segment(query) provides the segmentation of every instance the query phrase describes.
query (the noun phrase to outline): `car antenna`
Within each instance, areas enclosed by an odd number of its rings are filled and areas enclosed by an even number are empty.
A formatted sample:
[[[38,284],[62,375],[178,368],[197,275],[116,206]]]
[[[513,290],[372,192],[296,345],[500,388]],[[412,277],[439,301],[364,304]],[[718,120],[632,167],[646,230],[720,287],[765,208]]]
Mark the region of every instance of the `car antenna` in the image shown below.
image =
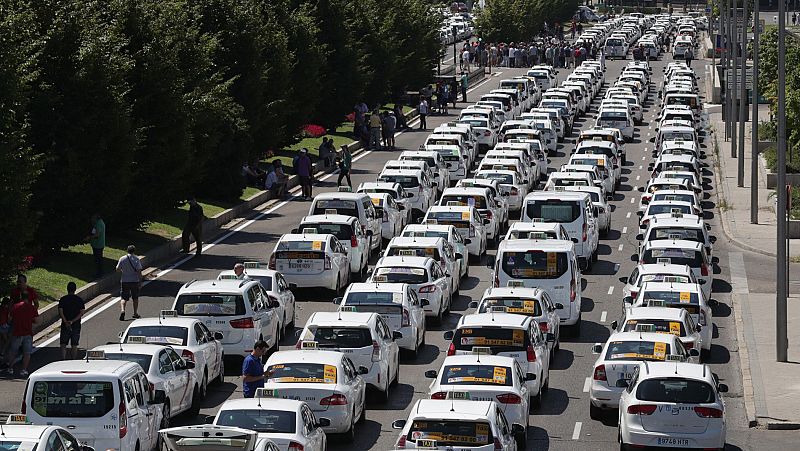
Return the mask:
[[[454,406],[454,400],[452,396],[451,397],[451,407],[450,412],[454,412],[455,411]]]

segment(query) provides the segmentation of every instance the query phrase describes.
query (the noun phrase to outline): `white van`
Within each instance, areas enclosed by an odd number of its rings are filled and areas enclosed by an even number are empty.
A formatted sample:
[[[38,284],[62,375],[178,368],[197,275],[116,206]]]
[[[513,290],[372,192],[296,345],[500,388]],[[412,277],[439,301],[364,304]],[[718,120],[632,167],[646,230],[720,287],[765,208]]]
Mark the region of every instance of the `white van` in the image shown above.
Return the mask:
[[[566,240],[543,240],[522,239],[518,240],[504,240],[498,247],[493,274],[493,287],[518,286],[543,289],[548,293],[554,303],[561,303],[564,309],[557,309],[561,326],[574,326],[575,335],[579,335],[581,315],[581,272],[578,266],[574,243]]]
[[[148,451],[156,448],[159,429],[166,425],[163,412],[166,395],[163,390],[153,390],[141,366],[134,362],[105,360],[103,351],[89,351],[90,360],[72,360],[51,363],[30,374],[23,397],[22,412],[32,424],[63,426],[81,442],[98,450],[112,449],[122,451]]]
[[[529,193],[526,197],[520,220],[524,222],[534,222],[561,223],[567,231],[575,245],[575,253],[580,261],[582,269],[590,268],[596,257],[596,252],[599,235],[593,213],[593,205],[589,194],[581,192],[551,191]]]

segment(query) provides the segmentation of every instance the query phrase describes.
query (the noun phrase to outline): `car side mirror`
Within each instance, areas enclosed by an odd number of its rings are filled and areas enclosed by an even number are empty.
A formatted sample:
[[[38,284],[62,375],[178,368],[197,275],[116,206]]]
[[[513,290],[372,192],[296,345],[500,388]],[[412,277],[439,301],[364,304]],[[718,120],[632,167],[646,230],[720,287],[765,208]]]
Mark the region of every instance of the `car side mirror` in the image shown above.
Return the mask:
[[[719,393],[727,393],[729,390],[728,386],[725,384],[718,384],[717,389]]]
[[[150,400],[150,404],[164,404],[166,400],[166,394],[164,390],[155,390],[151,402]]]
[[[625,388],[629,387],[629,382],[625,379],[618,379],[615,384],[615,387],[620,388]]]
[[[454,336],[454,332],[452,331],[445,331],[443,334],[444,341],[445,340],[452,340]]]
[[[429,301],[426,299],[422,299],[421,302],[422,307],[430,305],[430,301]]]
[[[536,380],[537,377],[535,373],[526,373],[525,376],[525,381],[532,381]]]
[[[503,197],[509,197],[510,195],[510,193],[509,192],[505,192],[500,195]]]
[[[403,338],[403,333],[399,331],[393,331],[392,334],[392,339],[394,340],[398,340]]]
[[[95,448],[92,447],[88,445],[81,445],[80,447],[80,451],[95,451]]]
[[[431,186],[436,187],[438,187],[438,182],[434,182],[436,181],[432,182],[431,181]]]
[[[645,191],[645,187],[643,186],[641,186],[636,189],[640,192],[644,192]]]
[[[373,231],[371,230],[367,230],[366,232],[366,236],[370,237],[373,236]]]
[[[696,332],[700,332],[702,331],[702,327],[699,323],[695,328]]]
[[[698,283],[701,285],[702,285],[706,284],[706,280],[702,279],[701,279],[697,281],[699,282]]]
[[[611,194],[606,194],[605,199],[608,201],[612,201],[614,196]]]
[[[424,372],[424,376],[427,378],[431,378],[432,379],[437,377],[438,375],[437,371],[435,370],[428,370]]]
[[[369,369],[367,367],[363,366],[359,366],[358,369],[358,374],[361,375],[367,374],[369,373]]]
[[[342,303],[343,299],[343,297],[335,297],[332,301],[332,303],[336,305],[340,305]]]
[[[649,139],[649,142],[654,143],[656,138],[654,137],[653,137]]]
[[[468,305],[468,308],[473,308],[477,309],[479,305],[479,302],[477,301],[470,301]]]
[[[471,239],[467,238],[463,240],[465,245],[471,244]]]
[[[456,260],[457,259],[464,259],[464,255],[461,253],[455,253]]]
[[[612,330],[617,330],[618,324],[618,323],[616,320],[611,322],[610,326]]]
[[[528,184],[529,182],[529,180],[527,179],[523,179],[522,182],[524,184]]]
[[[710,231],[711,229],[711,225],[709,224],[705,224],[705,227],[707,231]],[[714,238],[714,241],[713,239],[712,243],[716,241],[716,238]]]
[[[625,296],[623,299],[623,303],[626,304],[632,304],[633,302],[633,298],[630,296]]]
[[[715,299],[709,299],[708,301],[708,305],[713,308],[717,307],[719,304],[719,302]]]
[[[643,240],[643,234],[637,234],[635,238],[636,240],[641,241]]]
[[[573,243],[577,243],[580,241],[576,238],[571,238],[571,240]]]
[[[487,218],[484,218],[482,221],[483,225],[489,225],[491,224],[491,220]]]
[[[603,351],[602,350],[603,345],[599,343],[595,343],[591,348],[591,352],[594,354],[599,354]]]
[[[713,236],[709,237],[709,239],[710,243],[715,244],[717,240],[716,236]]]
[[[405,198],[409,198],[413,197],[413,193],[404,192],[402,197]]]
[[[637,216],[641,217],[639,218],[643,217],[644,213],[645,212],[639,211],[636,212]]]
[[[224,336],[223,335],[221,332],[214,332],[213,335],[214,339],[217,340],[223,340]]]
[[[404,419],[399,419],[392,422],[392,428],[395,429],[403,429],[407,421]]]
[[[297,289],[297,284],[295,283],[289,283],[289,289],[292,290]]]
[[[291,233],[295,234],[299,233],[299,229],[297,228],[293,228],[291,231]]]
[[[697,349],[694,348],[689,350],[689,356],[692,357],[699,357],[700,355],[700,351]]]
[[[514,423],[512,426],[511,431],[514,436],[523,436],[526,434],[526,430],[524,426],[520,424]]]
[[[185,361],[186,369],[190,369],[188,370],[194,369],[196,365],[195,362],[191,361]]]
[[[121,341],[123,339],[124,333],[125,332],[120,332],[118,333],[118,337]]]
[[[329,427],[331,423],[330,419],[326,418],[318,418],[316,424],[314,425],[318,428],[325,427]]]
[[[271,308],[279,308],[280,306],[280,302],[276,300],[270,300],[268,303],[268,307]]]
[[[215,416],[206,416],[204,420],[204,424],[214,424],[215,418]]]

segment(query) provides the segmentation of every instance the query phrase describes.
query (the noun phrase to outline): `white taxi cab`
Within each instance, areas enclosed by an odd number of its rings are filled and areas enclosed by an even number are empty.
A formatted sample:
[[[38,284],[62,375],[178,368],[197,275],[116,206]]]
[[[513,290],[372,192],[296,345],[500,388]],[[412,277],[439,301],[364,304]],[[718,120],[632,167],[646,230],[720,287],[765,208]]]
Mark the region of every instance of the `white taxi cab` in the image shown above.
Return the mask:
[[[420,399],[412,407],[407,420],[394,420],[392,427],[401,431],[395,446],[397,449],[462,450],[492,451],[496,450],[513,451],[524,448],[526,430],[523,425],[510,423],[497,403],[493,401],[442,400]]]
[[[396,183],[402,186],[409,195],[408,201],[409,205],[412,210],[412,218],[416,218],[421,217],[436,200],[437,186],[437,182],[431,181],[426,173],[422,170],[401,169],[397,170],[383,170],[378,177],[378,182],[387,183]]]
[[[694,275],[701,287],[704,298],[709,299],[711,294],[712,280],[711,259],[707,254],[702,243],[687,240],[668,239],[664,240],[645,241],[640,251],[639,258],[641,264],[668,263],[687,265],[691,268]]]
[[[503,213],[501,205],[497,203],[488,188],[476,187],[456,187],[446,189],[439,201],[438,205],[443,206],[472,207],[476,208],[483,218],[489,220],[486,229],[487,238],[496,242],[504,226],[502,221]]]
[[[643,233],[648,227],[652,219],[656,216],[664,216],[668,217],[673,214],[681,218],[685,215],[688,216],[695,213],[693,204],[681,201],[651,201],[646,207],[639,220],[639,234]]]
[[[715,239],[709,236],[710,225],[696,215],[673,214],[661,214],[653,216],[642,236],[640,241],[651,241],[665,239],[677,239],[697,242],[702,243],[709,258],[712,258],[713,246]]]
[[[460,269],[458,273],[460,277],[469,277],[469,263],[467,259],[469,253],[467,246],[471,241],[469,238],[464,238],[453,225],[425,224],[409,224],[403,230],[401,236],[405,237],[430,238],[443,238],[452,246],[456,255],[460,253],[463,258],[459,259]]]
[[[315,228],[307,228],[296,234],[288,234],[282,235],[276,244],[270,257],[269,263],[270,269],[279,271],[289,283],[293,283],[300,287],[322,287],[332,290],[339,295],[350,281],[351,271],[351,266],[348,248],[339,241],[334,235],[317,233]]]
[[[177,317],[177,311],[162,311],[158,318],[143,318],[132,321],[127,328],[121,335],[121,343],[141,343],[168,346],[175,350],[182,358],[194,364],[200,395],[205,396],[207,385],[213,381],[219,383],[224,382],[224,353],[222,341],[224,337],[220,332],[212,333],[201,320],[193,318],[183,318]],[[113,351],[103,348],[108,356]]]
[[[422,257],[401,255],[399,256],[383,257],[377,263],[371,277],[378,277],[378,281],[385,283],[406,283],[414,290],[421,302],[426,300],[428,304],[424,306],[426,316],[433,316],[435,322],[441,324],[445,314],[449,313],[452,301],[451,282],[451,274],[447,271],[436,261],[429,257]],[[375,282],[371,278],[369,282]]]
[[[633,140],[634,132],[634,126],[633,119],[628,109],[626,108],[608,108],[606,109],[600,110],[596,120],[596,126],[606,128],[615,128],[620,130],[626,142],[630,142]]]
[[[313,342],[317,349],[333,350],[345,353],[356,367],[364,366],[370,371],[362,374],[364,381],[378,391],[383,401],[388,402],[390,387],[396,385],[399,379],[399,348],[395,340],[403,337],[400,331],[392,331],[380,313],[365,311],[357,311],[357,306],[342,306],[338,312],[318,312],[312,313],[300,334],[296,345],[296,349],[302,349],[304,342]]]
[[[502,193],[508,204],[508,210],[518,212],[522,207],[522,201],[528,193],[528,184],[524,182],[526,179],[516,171],[512,170],[494,169],[484,169],[476,172],[475,177],[478,180],[490,180],[498,182]]]
[[[713,449],[724,449],[726,440],[725,404],[721,394],[728,391],[727,385],[718,383],[718,379],[707,365],[675,362],[659,363],[641,362],[619,399],[619,438],[623,449],[629,445]]]
[[[342,215],[355,217],[364,228],[365,233],[370,237],[371,250],[377,254],[381,251],[381,219],[376,214],[370,197],[365,193],[354,193],[349,186],[340,186],[337,192],[328,192],[317,194],[314,198],[309,208],[308,216],[321,215]]]
[[[620,332],[635,331],[641,325],[646,324],[652,332],[672,334],[679,338],[690,355],[687,361],[699,362],[700,352],[702,345],[701,326],[695,323],[690,314],[685,309],[657,307],[632,307],[625,309],[624,316],[620,322],[614,320],[611,324],[611,329]]]
[[[450,225],[454,226],[463,238],[471,240],[467,245],[469,255],[477,259],[485,255],[488,246],[488,242],[486,226],[490,224],[490,220],[482,218],[476,207],[464,206],[435,206],[429,208],[423,219],[423,223],[427,224]]]
[[[407,223],[407,216],[405,212],[405,206],[396,202],[389,194],[381,193],[372,193],[370,197],[377,215],[381,218],[381,235],[384,241],[388,241],[399,234]]]
[[[467,177],[467,174],[471,166],[471,162],[466,154],[464,149],[456,145],[426,145],[424,150],[437,152],[444,161],[449,173],[450,185],[453,185],[456,181]]]
[[[405,207],[403,210],[406,216],[406,224],[411,222],[411,205],[408,199],[412,196],[411,193],[407,193],[404,187],[398,183],[388,182],[361,182],[358,187],[357,192],[363,192],[369,194],[377,194],[384,193],[389,195],[394,199],[396,203]]]
[[[326,433],[343,433],[348,441],[355,440],[355,423],[362,423],[365,419],[365,382],[361,375],[369,372],[368,368],[355,366],[346,354],[339,352],[315,349],[312,342],[306,342],[303,346],[304,350],[280,351],[273,354],[267,360],[264,389],[273,390],[272,397],[287,399],[302,400],[310,407],[315,416],[327,418],[331,423],[323,428]]]
[[[269,269],[263,264],[259,262],[251,262],[245,261],[243,264],[245,268],[243,273],[247,278],[257,280],[267,293],[270,300],[274,301],[278,301],[280,313],[278,316],[281,320],[284,331],[292,329],[295,323],[296,304],[295,297],[291,289],[296,288],[296,284],[289,284],[279,272]],[[218,276],[218,280],[230,279],[240,279],[233,270],[223,270]]]
[[[641,264],[637,265],[628,277],[622,280],[625,284],[623,291],[623,297],[636,298],[639,290],[643,283],[648,282],[698,283],[689,266],[667,263],[658,263],[656,264]]]
[[[471,188],[485,188],[489,190],[489,194],[493,197],[498,206],[501,216],[500,221],[505,227],[508,225],[509,215],[509,206],[507,198],[509,194],[502,188],[499,181],[485,178],[469,178],[460,180],[456,183],[456,187]]]
[[[433,174],[434,181],[437,185],[436,193],[440,193],[445,187],[450,186],[450,173],[445,162],[442,157],[437,151],[431,150],[420,150],[418,151],[403,151],[398,158],[402,161],[416,161],[425,163]]]
[[[461,280],[459,276],[461,268],[461,263],[466,257],[464,254],[458,255],[450,244],[443,238],[405,237],[398,237],[391,240],[384,253],[383,257],[404,256],[429,257],[439,262],[444,270],[453,276],[451,280],[450,292],[459,293]]]
[[[162,411],[164,418],[169,419],[187,411],[195,415],[200,412],[200,405],[205,395],[205,389],[201,387],[201,381],[194,362],[185,360],[173,349],[169,346],[146,344],[146,336],[130,336],[125,344],[106,345],[95,347],[90,351],[98,351],[104,353],[105,359],[131,362],[139,364],[146,373],[148,381],[158,390],[162,390],[168,395]],[[169,422],[165,420],[160,427],[167,427]]]
[[[83,444],[64,427],[49,425],[31,425],[24,414],[11,414],[6,424],[2,426],[2,436],[0,440],[0,448],[11,451],[44,450],[95,451],[93,447]]]
[[[572,192],[583,192],[588,193],[591,199],[596,220],[598,221],[599,233],[601,237],[607,237],[611,229],[612,215],[612,209],[608,201],[614,198],[612,194],[606,193],[602,187],[592,186],[567,186],[554,189],[557,191]]]
[[[270,439],[260,437],[258,431],[234,427],[205,424],[204,425],[184,426],[162,429],[158,432],[163,448],[169,451],[197,451],[202,448],[217,451],[282,451]]]
[[[325,451],[327,447],[327,436],[322,428],[331,422],[326,418],[318,418],[304,401],[276,398],[275,395],[280,395],[280,391],[257,388],[253,399],[231,399],[224,402],[213,419],[213,424],[217,426],[225,426],[241,428],[257,432],[259,439],[266,439],[272,441],[280,450],[301,451]]]
[[[322,214],[302,217],[298,227],[292,230],[292,234],[299,234],[305,231],[315,230],[319,234],[333,234],[341,244],[347,249],[350,266],[351,278],[358,279],[366,273],[371,252],[372,236],[355,216],[339,214]]]
[[[624,390],[620,381],[626,382],[630,380],[635,369],[641,361],[656,362],[679,357],[679,360],[685,360],[690,357],[689,353],[683,346],[678,337],[668,334],[654,333],[652,324],[636,325],[633,332],[618,332],[611,335],[605,344],[595,343],[591,348],[592,353],[598,356],[594,364],[589,394],[590,402],[590,418],[597,420],[602,419],[608,411],[618,407],[620,400],[620,396]]]
[[[507,232],[505,238],[507,240],[524,240],[528,239],[543,240],[553,239],[554,240],[563,240],[570,241],[570,237],[562,225],[558,223],[554,223],[534,222],[530,223],[522,222],[514,222]]]
[[[651,178],[647,183],[645,187],[638,187],[641,192],[638,211],[643,213],[646,209],[648,204],[652,201],[653,195],[658,192],[664,190],[692,190],[687,180],[676,178],[666,178],[659,177],[655,178]]]
[[[425,370],[425,377],[433,379],[427,392],[430,399],[448,399],[465,399],[475,401],[495,401],[500,407],[509,422],[529,427],[529,399],[526,384],[526,377],[533,377],[534,375],[527,376],[512,357],[474,354],[476,355],[456,355],[446,357],[439,370]]]
[[[340,310],[349,310],[359,312],[374,312],[380,314],[390,329],[402,333],[402,337],[395,339],[400,349],[409,350],[415,358],[419,351],[425,344],[425,333],[426,329],[424,307],[427,301],[420,301],[413,289],[406,283],[398,283],[378,282],[383,276],[373,276],[373,283],[354,283],[349,286],[343,298],[336,298],[333,302],[339,305]]]

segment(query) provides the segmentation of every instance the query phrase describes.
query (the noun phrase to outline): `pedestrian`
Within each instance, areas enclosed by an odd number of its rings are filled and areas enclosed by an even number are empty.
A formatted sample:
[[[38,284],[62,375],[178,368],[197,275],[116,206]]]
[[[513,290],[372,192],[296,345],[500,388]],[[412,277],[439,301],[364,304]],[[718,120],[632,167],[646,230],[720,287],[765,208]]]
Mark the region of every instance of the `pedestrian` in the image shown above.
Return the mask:
[[[272,198],[281,199],[286,199],[288,176],[283,172],[281,160],[275,159],[272,163],[272,170],[268,173],[265,184],[265,188],[270,192]]]
[[[462,64],[461,68],[462,72],[469,72],[470,70],[470,66],[471,54],[469,48],[465,48],[462,54]]]
[[[333,140],[323,136],[322,142],[318,149],[319,157],[323,162],[323,166],[326,168],[331,167],[333,164],[335,153],[335,148],[333,148]]]
[[[385,116],[384,121],[384,125],[386,136],[386,146],[390,149],[395,150],[395,136],[397,125],[397,119],[394,111],[389,111]],[[447,108],[445,103],[445,110]]]
[[[200,257],[202,250],[202,225],[204,216],[202,207],[193,196],[188,200],[189,208],[186,222],[182,232],[182,246],[184,254],[190,251],[191,238],[194,239],[196,246],[195,255]]]
[[[432,104],[433,90],[431,85],[426,85],[428,86],[423,87],[421,91],[420,92],[422,97],[426,100],[429,107]]]
[[[28,371],[33,345],[33,324],[37,322],[38,314],[38,309],[32,300],[28,298],[27,291],[22,291],[22,298],[12,305],[9,313],[11,325],[11,343],[6,354],[6,361],[7,367],[5,371],[8,376],[14,376],[14,366],[18,353],[21,350],[23,356],[21,369],[19,373],[21,377],[25,378],[29,375]]]
[[[462,102],[467,102],[467,98],[468,84],[469,82],[467,74],[462,74],[462,76],[460,82],[460,86],[462,97]]]
[[[337,186],[342,186],[342,180],[346,177],[348,185],[352,188],[352,184],[350,176],[352,160],[352,156],[347,145],[342,145],[341,149],[342,155],[338,159],[338,165],[340,172],[338,177]]]
[[[794,12],[792,16],[792,24],[794,27],[797,23],[797,12]]]
[[[141,318],[138,313],[139,295],[142,277],[142,265],[140,259],[135,254],[137,248],[133,245],[127,246],[127,254],[121,257],[117,263],[116,270],[121,273],[120,282],[121,286],[120,291],[120,311],[119,320],[124,322],[126,311],[126,304],[131,299],[133,303],[133,319]]]
[[[449,115],[448,104],[451,93],[450,90],[450,86],[446,83],[444,83],[442,89],[442,97],[440,101],[440,113],[445,115]]]
[[[606,61],[605,60],[605,52],[604,48],[601,48],[600,50],[600,54],[599,58],[601,65],[601,69],[604,70],[605,70]]]
[[[266,372],[262,364],[262,357],[266,354],[268,347],[267,343],[263,340],[258,340],[254,345],[250,354],[246,356],[242,364],[242,372],[243,394],[244,398],[253,398],[257,388],[263,388]]]
[[[396,103],[393,110],[396,121],[396,129],[401,130],[406,130],[410,128],[408,125],[402,106]]]
[[[684,52],[684,56],[686,63],[687,67],[691,67],[691,62],[693,58],[693,54],[691,48],[687,46]]]
[[[246,273],[244,264],[240,263],[236,263],[233,269],[236,279],[241,280],[250,280],[249,276]]]
[[[302,199],[309,201],[312,200],[312,188],[313,166],[307,148],[302,148],[299,153],[296,168],[296,172],[298,176],[302,192]]]
[[[7,349],[11,340],[11,333],[10,312],[12,305],[11,298],[5,295],[0,302],[0,358],[5,358]],[[4,365],[6,360],[1,360]]]
[[[62,360],[67,360],[67,345],[71,345],[71,359],[77,359],[81,328],[81,319],[85,311],[85,302],[81,297],[75,294],[76,290],[76,284],[70,281],[67,285],[67,294],[59,299],[58,304],[59,315],[61,319],[60,336],[60,345]]]
[[[419,129],[422,130],[428,129],[427,128],[426,118],[429,113],[429,106],[427,100],[423,97],[422,97],[418,106],[418,111],[420,119],[420,125]]]
[[[85,239],[90,245],[92,252],[95,265],[95,279],[99,279],[103,274],[103,254],[106,241],[106,231],[105,224],[99,213],[92,214],[92,216],[90,221],[92,226],[91,232]]]
[[[12,305],[22,300],[27,300],[33,303],[38,311],[39,305],[38,294],[35,289],[27,285],[27,276],[20,274],[17,277],[17,283],[15,288],[10,291]]]

